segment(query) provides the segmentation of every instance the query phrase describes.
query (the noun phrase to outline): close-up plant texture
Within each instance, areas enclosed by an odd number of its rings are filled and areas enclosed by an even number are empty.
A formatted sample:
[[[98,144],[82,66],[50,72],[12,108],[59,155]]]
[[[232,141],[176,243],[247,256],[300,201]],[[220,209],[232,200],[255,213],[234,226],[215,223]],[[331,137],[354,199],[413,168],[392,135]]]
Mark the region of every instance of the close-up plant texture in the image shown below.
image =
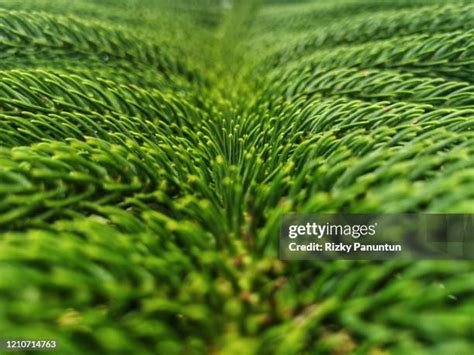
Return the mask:
[[[54,353],[69,354],[435,354],[472,355],[474,346],[474,265],[472,261],[282,261],[277,257],[280,216],[289,212],[474,213],[474,1],[401,0],[265,1],[67,0],[0,0],[0,339],[54,339],[60,344]]]

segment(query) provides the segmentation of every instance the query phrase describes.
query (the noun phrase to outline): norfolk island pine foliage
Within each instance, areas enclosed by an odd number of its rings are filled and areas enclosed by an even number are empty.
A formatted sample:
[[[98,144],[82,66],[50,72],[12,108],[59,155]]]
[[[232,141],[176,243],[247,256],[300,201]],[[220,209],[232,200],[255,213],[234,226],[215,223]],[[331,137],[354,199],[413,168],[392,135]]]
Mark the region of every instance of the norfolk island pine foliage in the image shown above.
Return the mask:
[[[409,212],[474,213],[474,3],[470,1],[403,0],[397,1],[363,0],[306,1],[0,0],[0,338],[5,339],[56,339],[60,354],[473,354],[474,270],[471,261],[367,262],[342,261],[282,262],[278,257],[279,217],[288,212]]]

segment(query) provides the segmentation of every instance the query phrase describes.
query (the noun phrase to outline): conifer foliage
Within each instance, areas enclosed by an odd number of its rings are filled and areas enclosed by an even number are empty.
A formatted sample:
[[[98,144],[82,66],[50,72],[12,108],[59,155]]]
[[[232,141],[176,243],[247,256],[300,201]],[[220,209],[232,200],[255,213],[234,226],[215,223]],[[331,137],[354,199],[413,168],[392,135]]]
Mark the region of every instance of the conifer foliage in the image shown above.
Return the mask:
[[[279,216],[289,212],[474,212],[474,5],[471,1],[403,0],[265,1],[65,0],[0,0],[0,334],[2,339],[57,339],[60,354],[350,354],[473,354],[474,277],[472,261],[310,262],[283,262],[278,259]]]

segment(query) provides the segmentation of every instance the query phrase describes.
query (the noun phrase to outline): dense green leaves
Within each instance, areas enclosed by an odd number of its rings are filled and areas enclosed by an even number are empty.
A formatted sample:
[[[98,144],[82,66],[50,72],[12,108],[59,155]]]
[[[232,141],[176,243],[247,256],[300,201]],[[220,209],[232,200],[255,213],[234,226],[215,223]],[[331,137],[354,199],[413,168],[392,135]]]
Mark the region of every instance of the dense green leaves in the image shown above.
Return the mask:
[[[473,262],[429,261],[284,263],[277,258],[280,216],[288,212],[474,212],[474,19],[472,2],[339,0],[328,2],[243,2],[139,0],[118,1],[0,0],[0,273],[0,332],[3,338],[50,338],[59,340],[61,353],[177,353],[346,354],[469,354],[474,345],[472,337],[474,305]]]

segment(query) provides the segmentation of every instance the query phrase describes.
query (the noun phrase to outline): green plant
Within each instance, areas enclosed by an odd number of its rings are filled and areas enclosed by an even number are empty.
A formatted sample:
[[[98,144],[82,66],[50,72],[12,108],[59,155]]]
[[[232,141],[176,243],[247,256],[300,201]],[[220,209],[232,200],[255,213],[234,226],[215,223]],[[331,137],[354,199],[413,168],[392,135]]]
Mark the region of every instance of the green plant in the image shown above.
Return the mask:
[[[0,0],[0,275],[0,333],[2,339],[57,339],[60,353],[145,353],[374,354],[471,354],[473,345],[474,269],[469,261],[311,262],[282,262],[277,258],[279,217],[286,212],[474,212],[474,16],[473,2],[347,0],[303,2],[234,1],[231,7],[216,1],[203,2],[135,0],[124,1]]]

